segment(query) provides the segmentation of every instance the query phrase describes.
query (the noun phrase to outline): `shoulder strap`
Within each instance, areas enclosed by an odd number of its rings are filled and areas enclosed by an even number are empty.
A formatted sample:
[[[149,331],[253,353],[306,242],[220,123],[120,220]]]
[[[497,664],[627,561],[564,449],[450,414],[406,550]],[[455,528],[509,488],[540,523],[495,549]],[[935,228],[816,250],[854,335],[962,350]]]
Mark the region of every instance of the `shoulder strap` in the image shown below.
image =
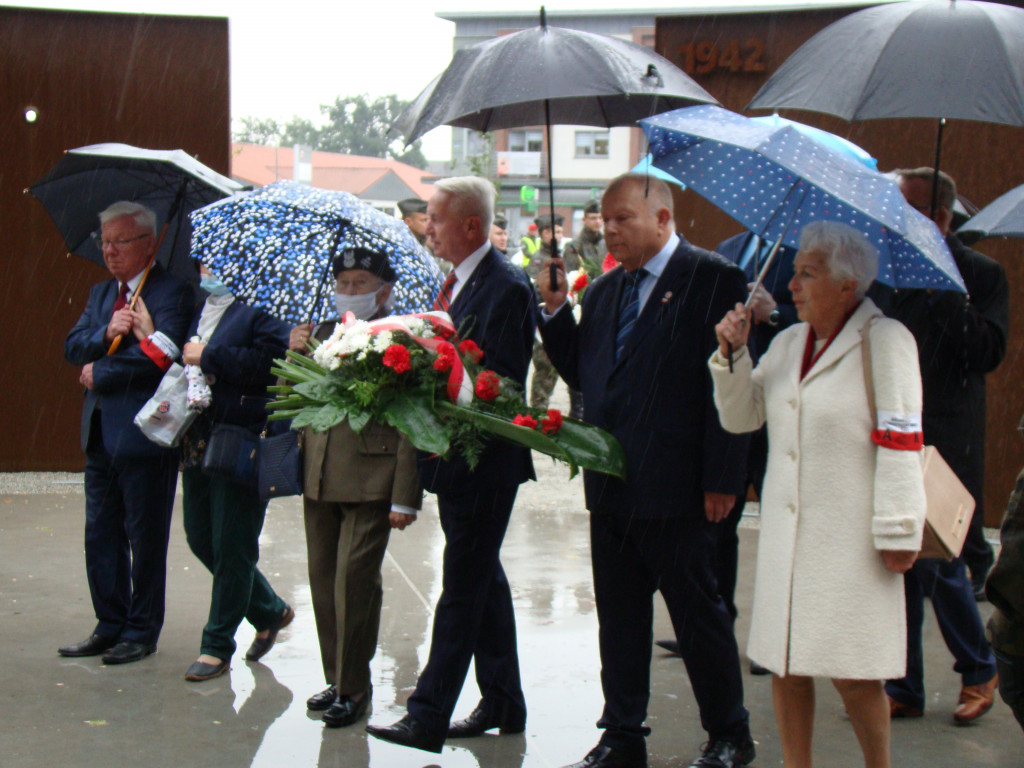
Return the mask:
[[[876,410],[870,347],[870,328],[874,317],[872,316],[867,321],[862,329],[862,349],[863,365],[862,365],[869,410],[872,416],[873,424],[877,424],[877,410]]]

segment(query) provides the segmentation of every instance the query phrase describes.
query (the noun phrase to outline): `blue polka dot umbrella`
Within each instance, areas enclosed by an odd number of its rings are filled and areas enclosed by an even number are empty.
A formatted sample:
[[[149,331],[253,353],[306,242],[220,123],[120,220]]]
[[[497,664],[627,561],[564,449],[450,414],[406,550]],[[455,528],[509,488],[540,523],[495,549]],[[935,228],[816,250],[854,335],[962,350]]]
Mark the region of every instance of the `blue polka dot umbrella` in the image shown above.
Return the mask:
[[[648,137],[654,166],[670,174],[765,239],[798,248],[801,228],[812,221],[829,220],[843,222],[861,231],[880,250],[878,281],[898,288],[933,288],[966,292],[965,285],[941,234],[932,221],[909,205],[892,179],[786,125],[767,125],[718,107],[702,105],[673,111],[639,121]]]
[[[290,323],[297,324],[324,319],[335,315],[331,263],[347,248],[362,247],[385,254],[397,277],[392,295],[395,315],[429,311],[442,283],[442,275],[429,253],[420,246],[404,223],[348,193],[321,189],[289,181],[279,181],[250,193],[243,193],[193,212],[192,254],[225,282],[235,296]]]

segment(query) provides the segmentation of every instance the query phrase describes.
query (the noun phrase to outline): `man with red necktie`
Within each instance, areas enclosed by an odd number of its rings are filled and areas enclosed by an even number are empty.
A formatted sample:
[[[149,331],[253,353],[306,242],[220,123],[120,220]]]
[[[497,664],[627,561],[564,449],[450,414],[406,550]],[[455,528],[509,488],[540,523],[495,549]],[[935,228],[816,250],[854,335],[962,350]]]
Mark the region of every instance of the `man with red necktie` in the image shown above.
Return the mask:
[[[87,575],[98,624],[85,641],[59,648],[61,657],[102,656],[105,664],[135,662],[154,652],[163,621],[167,544],[177,473],[177,451],[160,447],[146,438],[134,423],[135,415],[152,395],[183,344],[194,306],[190,288],[163,270],[153,259],[156,251],[156,215],[138,203],[117,202],[100,213],[102,254],[111,278],[92,287],[85,310],[65,341],[65,359],[81,368],[80,381],[86,390],[82,421],[82,446],[86,456],[85,482],[86,504],[85,546]]]
[[[408,702],[408,714],[392,726],[367,726],[369,734],[388,742],[440,753],[446,738],[471,737],[499,727],[503,733],[520,733],[525,729],[526,707],[521,686],[511,591],[498,556],[519,485],[534,476],[529,450],[497,440],[487,440],[474,470],[459,456],[445,460],[420,453],[420,477],[426,490],[437,494],[440,522],[445,535],[442,591],[434,615],[431,645],[427,663]],[[472,339],[483,351],[483,366],[524,386],[531,355],[537,311],[536,295],[524,271],[510,264],[488,241],[493,214],[494,190],[488,181],[473,176],[438,181],[428,205],[427,239],[436,256],[454,264],[433,306],[448,313],[463,339]],[[472,660],[482,699],[469,717],[456,723],[449,722]]]

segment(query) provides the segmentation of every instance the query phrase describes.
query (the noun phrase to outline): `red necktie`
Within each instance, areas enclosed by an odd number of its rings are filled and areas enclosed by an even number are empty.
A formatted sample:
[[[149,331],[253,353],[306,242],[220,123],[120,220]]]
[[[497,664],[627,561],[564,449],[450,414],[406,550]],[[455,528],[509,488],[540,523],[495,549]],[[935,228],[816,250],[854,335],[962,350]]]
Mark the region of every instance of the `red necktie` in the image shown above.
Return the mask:
[[[113,312],[116,312],[126,306],[128,302],[127,301],[129,290],[127,283],[120,283],[120,292],[113,306]]]
[[[453,269],[446,278],[438,295],[433,305],[433,310],[448,312],[451,302],[452,290],[458,279]]]

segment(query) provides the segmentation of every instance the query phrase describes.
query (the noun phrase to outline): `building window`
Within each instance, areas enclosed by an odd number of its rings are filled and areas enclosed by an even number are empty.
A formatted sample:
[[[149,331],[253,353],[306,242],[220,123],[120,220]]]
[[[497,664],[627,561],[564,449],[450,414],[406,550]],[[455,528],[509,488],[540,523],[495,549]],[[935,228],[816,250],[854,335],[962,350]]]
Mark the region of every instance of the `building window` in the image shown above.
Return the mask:
[[[543,143],[542,132],[538,130],[510,130],[509,137],[508,151],[513,152],[541,152]]]
[[[587,158],[591,157],[600,158],[607,158],[609,155],[609,131],[577,131],[575,135],[575,156],[578,158]]]

